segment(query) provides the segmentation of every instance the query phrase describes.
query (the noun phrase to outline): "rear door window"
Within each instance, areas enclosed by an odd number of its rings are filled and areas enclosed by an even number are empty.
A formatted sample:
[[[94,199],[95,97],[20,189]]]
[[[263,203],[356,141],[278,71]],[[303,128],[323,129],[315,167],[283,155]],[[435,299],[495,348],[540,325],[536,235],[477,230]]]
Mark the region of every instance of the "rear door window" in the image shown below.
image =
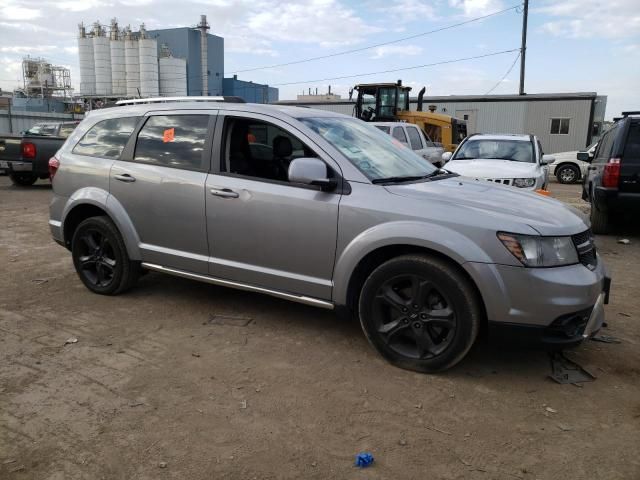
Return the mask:
[[[411,148],[414,150],[420,150],[424,148],[421,140],[420,135],[416,127],[412,127],[408,126],[406,128],[407,132],[410,142]]]
[[[624,148],[623,158],[625,164],[633,164],[640,165],[640,122],[633,122],[629,127],[629,131],[626,144]]]
[[[72,153],[82,155],[109,158],[115,159],[119,158],[140,117],[123,117],[119,118],[110,119],[99,122],[89,129],[79,142],[74,147]]]
[[[205,160],[204,149],[207,138],[210,116],[205,114],[194,114],[190,115],[159,115],[149,117],[145,124],[138,134],[133,161],[137,162],[153,164],[169,167],[201,171],[205,170]]]
[[[404,144],[407,144],[407,138],[403,128],[401,127],[395,127],[392,134],[393,138],[394,138]]]

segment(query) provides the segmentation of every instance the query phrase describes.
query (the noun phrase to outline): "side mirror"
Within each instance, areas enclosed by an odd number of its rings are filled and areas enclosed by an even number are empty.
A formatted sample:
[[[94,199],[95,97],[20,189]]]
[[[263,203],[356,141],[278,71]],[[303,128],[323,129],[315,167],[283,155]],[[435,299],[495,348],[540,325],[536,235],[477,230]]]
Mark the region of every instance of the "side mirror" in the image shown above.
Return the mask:
[[[330,190],[336,187],[336,181],[328,178],[327,167],[323,161],[317,158],[307,157],[292,159],[288,169],[288,178],[290,182],[319,186],[324,190]]]
[[[444,162],[448,162],[451,158],[452,156],[452,152],[446,152],[442,153],[441,157]]]
[[[593,159],[592,158],[589,153],[590,152],[578,152],[577,155],[577,159],[584,162],[589,162]]]
[[[541,159],[541,165],[548,165],[554,162],[555,161],[555,157],[551,155],[543,155]]]

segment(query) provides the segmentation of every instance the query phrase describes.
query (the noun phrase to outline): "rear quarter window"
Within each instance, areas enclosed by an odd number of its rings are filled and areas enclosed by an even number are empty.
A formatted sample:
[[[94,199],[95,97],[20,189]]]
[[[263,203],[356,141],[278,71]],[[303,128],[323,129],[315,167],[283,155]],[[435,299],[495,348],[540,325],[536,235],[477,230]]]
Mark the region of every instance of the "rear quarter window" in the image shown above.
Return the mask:
[[[139,117],[123,117],[100,121],[90,128],[74,147],[72,151],[73,154],[116,159],[119,158],[124,148],[138,121]]]
[[[623,158],[624,163],[632,163],[640,166],[640,122],[633,122],[629,127],[629,129],[626,143],[624,147]]]

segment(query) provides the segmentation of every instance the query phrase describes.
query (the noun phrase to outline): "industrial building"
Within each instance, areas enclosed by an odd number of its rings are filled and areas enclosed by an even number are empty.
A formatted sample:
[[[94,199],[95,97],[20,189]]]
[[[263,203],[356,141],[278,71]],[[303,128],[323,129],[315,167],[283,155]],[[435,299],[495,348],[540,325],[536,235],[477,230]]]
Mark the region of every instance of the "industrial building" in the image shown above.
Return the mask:
[[[80,61],[80,95],[90,103],[98,107],[105,102],[127,97],[196,96],[224,95],[242,97],[246,102],[268,103],[278,101],[278,89],[264,85],[232,78],[224,79],[224,38],[208,33],[210,28],[205,15],[201,15],[200,23],[194,27],[185,27],[147,31],[143,23],[136,33],[129,27],[120,29],[115,18],[111,22],[109,31],[97,21],[89,32],[83,24],[79,25],[78,45]]]
[[[580,93],[562,93],[515,95],[461,96],[444,96],[424,97],[424,107],[435,112],[447,114],[466,121],[468,134],[477,133],[525,133],[537,135],[546,153],[552,153],[582,149],[598,139],[603,132],[603,124],[605,115],[607,96],[598,96],[594,91]],[[317,101],[284,101],[279,104],[295,105],[333,111],[349,115],[353,114],[355,104],[354,100],[326,101],[321,102]],[[413,110],[417,109],[417,99],[412,99],[409,106]]]
[[[172,55],[186,61],[186,95],[194,96],[223,95],[224,55],[224,38],[208,33],[209,26],[203,14],[197,29],[186,27],[147,31],[147,37],[155,40],[159,47],[164,44],[171,51]]]
[[[239,80],[235,74],[232,78],[224,78],[223,83],[223,91],[225,96],[235,96],[243,98],[247,103],[271,103],[279,101],[279,89],[267,85],[255,83],[251,81],[247,81]]]

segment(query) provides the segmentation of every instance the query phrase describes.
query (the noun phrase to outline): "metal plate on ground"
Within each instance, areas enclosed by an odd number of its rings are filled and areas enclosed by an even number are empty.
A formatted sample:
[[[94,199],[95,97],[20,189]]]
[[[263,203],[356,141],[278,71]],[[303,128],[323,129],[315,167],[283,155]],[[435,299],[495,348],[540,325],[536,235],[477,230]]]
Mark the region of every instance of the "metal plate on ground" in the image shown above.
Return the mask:
[[[552,372],[549,376],[551,379],[561,384],[576,384],[594,381],[596,377],[577,363],[569,359],[561,352],[550,353],[551,366]]]

